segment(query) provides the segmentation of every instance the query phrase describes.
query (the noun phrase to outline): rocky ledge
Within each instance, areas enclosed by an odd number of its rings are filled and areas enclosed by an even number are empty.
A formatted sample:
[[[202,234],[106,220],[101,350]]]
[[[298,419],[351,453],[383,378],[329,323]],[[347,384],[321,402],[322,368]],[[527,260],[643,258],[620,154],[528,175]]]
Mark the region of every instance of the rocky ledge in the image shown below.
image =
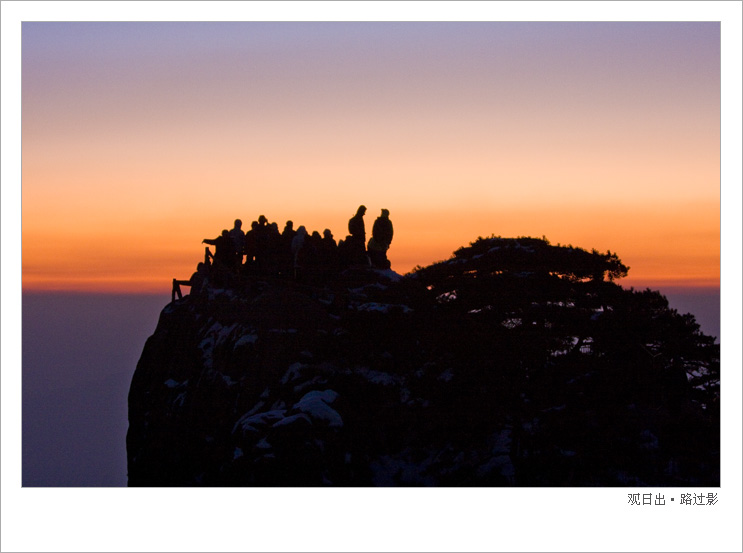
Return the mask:
[[[678,314],[658,292],[626,290],[614,282],[629,271],[614,254],[551,245],[544,239],[483,237],[454,253],[451,259],[400,276],[392,271],[357,266],[312,284],[288,279],[251,277],[227,289],[209,283],[163,308],[155,333],[147,341],[131,383],[129,396],[128,477],[129,486],[632,486],[719,485],[719,345],[700,332],[692,314]]]

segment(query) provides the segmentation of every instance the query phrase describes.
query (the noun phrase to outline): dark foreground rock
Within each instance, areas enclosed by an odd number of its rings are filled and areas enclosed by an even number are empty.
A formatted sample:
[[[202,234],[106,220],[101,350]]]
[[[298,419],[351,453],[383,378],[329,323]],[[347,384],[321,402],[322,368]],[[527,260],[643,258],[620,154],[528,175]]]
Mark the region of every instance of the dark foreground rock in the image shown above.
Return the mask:
[[[128,470],[129,486],[638,486],[719,485],[719,346],[701,332],[692,315],[680,315],[657,292],[625,290],[613,282],[628,272],[615,255],[549,245],[546,240],[488,238],[456,251],[452,258],[401,277],[394,272],[358,267],[311,284],[279,279],[250,279],[228,290],[211,286],[166,306],[154,334],[148,339],[132,380],[129,397]]]

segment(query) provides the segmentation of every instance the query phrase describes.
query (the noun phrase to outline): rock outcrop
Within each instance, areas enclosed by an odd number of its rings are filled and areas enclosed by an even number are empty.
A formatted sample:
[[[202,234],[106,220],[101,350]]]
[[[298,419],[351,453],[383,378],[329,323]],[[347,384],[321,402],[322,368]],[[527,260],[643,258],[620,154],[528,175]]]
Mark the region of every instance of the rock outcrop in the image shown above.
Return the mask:
[[[552,246],[543,239],[479,239],[447,260],[402,276],[390,271],[357,266],[309,286],[292,280],[250,278],[232,289],[209,285],[166,306],[136,368],[129,395],[128,476],[130,486],[451,486],[719,485],[719,347],[699,330],[692,315],[679,315],[658,292],[627,290],[612,282],[628,273],[615,254]]]

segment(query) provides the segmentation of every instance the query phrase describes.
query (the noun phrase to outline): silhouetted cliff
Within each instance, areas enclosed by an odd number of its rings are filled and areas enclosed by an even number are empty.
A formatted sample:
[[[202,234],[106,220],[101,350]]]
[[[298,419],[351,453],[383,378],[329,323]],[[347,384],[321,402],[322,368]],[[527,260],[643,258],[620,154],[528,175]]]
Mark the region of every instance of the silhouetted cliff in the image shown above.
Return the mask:
[[[393,272],[356,266],[311,287],[291,280],[251,278],[230,290],[209,285],[164,307],[156,331],[146,343],[131,384],[127,441],[129,486],[418,485],[450,486],[719,485],[719,349],[712,338],[700,333],[692,315],[679,315],[658,292],[625,290],[613,282],[628,270],[614,254],[551,245],[545,240],[490,238],[477,240],[445,260],[402,277]]]

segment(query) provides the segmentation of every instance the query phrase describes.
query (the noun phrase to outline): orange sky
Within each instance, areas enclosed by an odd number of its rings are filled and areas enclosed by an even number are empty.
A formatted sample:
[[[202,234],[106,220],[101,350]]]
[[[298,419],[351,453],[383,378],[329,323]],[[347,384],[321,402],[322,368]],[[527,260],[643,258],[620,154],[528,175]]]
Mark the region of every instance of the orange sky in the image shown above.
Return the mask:
[[[398,273],[445,258],[480,235],[547,237],[551,242],[615,252],[631,269],[626,286],[720,285],[720,26],[714,23],[271,24],[23,23],[22,261],[24,290],[167,291],[171,278],[188,278],[203,255],[202,238],[215,237],[239,216],[246,227],[262,213],[282,227],[287,218],[312,230],[332,229],[336,240],[345,237],[347,220],[361,203],[368,205],[367,229],[382,208],[389,208],[396,235],[388,255]]]

